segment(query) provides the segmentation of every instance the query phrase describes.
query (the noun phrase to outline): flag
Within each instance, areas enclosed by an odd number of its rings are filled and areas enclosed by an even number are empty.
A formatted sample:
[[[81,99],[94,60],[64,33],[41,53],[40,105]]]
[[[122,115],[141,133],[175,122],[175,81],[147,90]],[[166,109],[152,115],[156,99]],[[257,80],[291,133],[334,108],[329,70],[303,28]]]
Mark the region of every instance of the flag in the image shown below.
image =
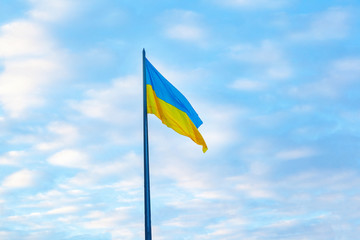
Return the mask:
[[[198,129],[202,122],[198,115],[189,102],[170,82],[165,79],[149,61],[145,58],[146,86],[147,112],[156,115],[162,122],[164,124],[178,133],[192,139],[196,144],[202,145],[202,149],[204,153],[208,150],[207,146],[203,138]]]

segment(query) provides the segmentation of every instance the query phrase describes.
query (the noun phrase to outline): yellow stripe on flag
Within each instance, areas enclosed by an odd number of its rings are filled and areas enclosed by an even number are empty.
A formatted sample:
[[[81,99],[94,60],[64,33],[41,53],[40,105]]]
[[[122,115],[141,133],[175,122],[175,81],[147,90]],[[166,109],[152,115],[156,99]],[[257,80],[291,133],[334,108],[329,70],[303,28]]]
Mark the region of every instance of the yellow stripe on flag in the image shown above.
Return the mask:
[[[164,124],[178,133],[182,135],[186,136],[190,138],[199,145],[202,145],[202,149],[204,153],[208,150],[207,146],[202,136],[196,127],[185,112],[182,111],[170,104],[158,98],[151,85],[146,85],[147,97],[147,112],[156,115],[162,122]]]

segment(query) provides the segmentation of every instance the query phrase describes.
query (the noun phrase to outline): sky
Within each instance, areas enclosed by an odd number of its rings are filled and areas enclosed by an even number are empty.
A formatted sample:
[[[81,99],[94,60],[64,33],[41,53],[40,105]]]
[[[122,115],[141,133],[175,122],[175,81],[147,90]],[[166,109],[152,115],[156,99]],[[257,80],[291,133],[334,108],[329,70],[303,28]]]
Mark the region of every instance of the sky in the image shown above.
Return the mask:
[[[204,154],[199,146],[163,125],[153,114],[149,116],[151,194],[153,239],[192,240],[337,240],[360,239],[360,2],[356,0],[197,0],[193,1],[167,0],[146,1],[142,0],[13,0],[0,3],[0,240],[144,240],[142,118],[142,48],[151,63],[188,98],[204,123],[199,129],[210,149]]]

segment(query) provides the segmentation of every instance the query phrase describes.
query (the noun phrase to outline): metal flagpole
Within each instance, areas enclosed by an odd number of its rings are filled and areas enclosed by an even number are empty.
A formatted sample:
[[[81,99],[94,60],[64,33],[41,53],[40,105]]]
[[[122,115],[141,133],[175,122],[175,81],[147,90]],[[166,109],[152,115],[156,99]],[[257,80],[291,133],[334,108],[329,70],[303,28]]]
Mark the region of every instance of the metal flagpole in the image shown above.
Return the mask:
[[[145,223],[145,240],[150,240],[152,239],[151,228],[151,215],[150,194],[150,188],[149,165],[148,142],[148,127],[147,108],[146,85],[146,80],[145,57],[145,50],[144,48],[142,53],[143,71],[143,121],[144,143],[144,201]]]

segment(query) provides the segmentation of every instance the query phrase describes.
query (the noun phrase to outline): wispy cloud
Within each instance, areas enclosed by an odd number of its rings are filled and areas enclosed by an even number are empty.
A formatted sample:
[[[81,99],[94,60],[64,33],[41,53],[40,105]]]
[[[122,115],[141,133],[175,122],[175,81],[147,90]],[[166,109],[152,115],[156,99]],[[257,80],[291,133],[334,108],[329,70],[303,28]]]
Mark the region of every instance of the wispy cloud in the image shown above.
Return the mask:
[[[3,188],[8,189],[26,188],[35,186],[37,182],[39,179],[39,174],[38,172],[26,169],[24,169],[16,172],[6,177],[3,182],[2,185]]]
[[[21,160],[22,157],[26,156],[26,152],[24,151],[19,151],[13,150],[8,152],[2,156],[0,158],[0,165],[12,165],[16,166],[20,164]]]
[[[46,22],[51,22],[69,19],[72,14],[74,13],[73,11],[78,8],[76,7],[77,1],[65,0],[54,0],[50,2],[45,0],[28,0],[32,5],[33,7],[29,12],[30,17],[34,19]]]
[[[80,172],[74,176],[68,179],[64,184],[71,188],[83,187],[96,188],[97,184],[101,187],[101,184],[108,184],[108,182],[114,180],[114,176],[122,176],[117,179],[124,181],[124,177],[134,178],[138,177],[138,172],[135,170],[141,167],[140,162],[140,156],[136,154],[131,152],[116,161],[112,161],[108,163],[101,162],[99,163],[93,163],[89,164],[87,161],[83,166],[80,162],[78,166],[77,164],[69,161],[68,165],[71,167],[83,168],[85,170]],[[70,157],[76,157],[77,153],[76,155],[70,155]],[[112,188],[118,187],[116,184]],[[79,162],[79,160],[76,161]]]
[[[216,0],[218,4],[230,7],[234,7],[242,9],[268,9],[279,8],[289,4],[289,1],[281,0],[226,0],[222,1]]]
[[[281,151],[276,154],[275,158],[282,160],[289,160],[303,158],[314,156],[316,153],[317,152],[312,149],[308,148],[301,148],[297,149],[294,149]]]
[[[51,122],[47,127],[46,125],[46,130],[42,132],[40,139],[38,139],[39,143],[35,144],[34,148],[41,151],[49,151],[71,146],[77,142],[81,138],[77,127],[68,123],[55,121],[57,122]]]
[[[179,10],[174,10],[166,12],[163,17],[165,24],[165,34],[168,38],[186,42],[198,44],[204,46],[207,42],[207,31],[205,26],[201,22],[201,17],[196,13],[191,11]]]
[[[80,151],[72,149],[66,149],[56,153],[48,158],[48,162],[53,165],[66,167],[73,168],[84,168],[88,167],[89,163],[88,162],[88,156],[84,153]]]
[[[353,85],[358,83],[358,80],[360,76],[360,58],[345,58],[343,59],[339,59],[330,63],[328,67],[324,77],[320,80],[310,83],[299,86],[295,86],[290,88],[289,93],[293,96],[301,97],[314,96],[319,96],[323,97],[336,98],[343,95],[345,90],[346,90]]]
[[[46,214],[52,215],[61,214],[71,214],[77,212],[79,210],[78,207],[74,206],[66,206],[64,207],[53,209],[47,212]]]
[[[137,120],[138,113],[133,111],[135,104],[140,106],[141,101],[134,102],[133,99],[141,97],[141,90],[138,86],[140,80],[135,76],[122,77],[124,78],[115,79],[110,87],[105,87],[102,89],[92,89],[87,91],[85,99],[80,102],[70,102],[71,106],[85,116],[91,118],[100,119],[104,121],[114,122],[115,121],[121,121],[125,125],[125,121],[129,124],[133,123],[136,118]]]
[[[244,91],[258,91],[264,89],[266,86],[266,84],[262,82],[253,80],[245,79],[238,79],[236,80],[230,84],[230,87],[237,90]]]
[[[30,17],[29,19],[18,20],[2,25],[0,31],[0,59],[4,69],[0,75],[0,101],[3,105],[4,110],[12,117],[20,117],[27,113],[28,109],[45,105],[44,96],[47,88],[66,75],[66,65],[63,61],[65,54],[61,53],[59,49],[47,30],[45,25]],[[52,11],[46,13],[49,15],[58,14],[57,9],[52,9]],[[32,10],[38,11],[37,4]]]
[[[179,24],[170,27],[167,29],[166,34],[169,38],[178,39],[176,40],[192,41],[196,42],[202,39],[203,37],[203,32],[199,27],[183,24]]]
[[[312,18],[307,29],[297,32],[291,34],[290,38],[294,40],[305,41],[316,41],[331,40],[342,39],[348,36],[349,31],[351,27],[351,14],[349,10],[345,8],[338,7],[334,7],[310,17]]]
[[[44,28],[40,24],[27,20],[18,20],[1,26],[0,45],[0,56],[1,58],[25,56],[41,56],[49,54],[53,48],[54,44]]]
[[[4,62],[4,71],[0,76],[0,84],[1,88],[0,93],[0,100],[3,104],[3,108],[9,113],[11,117],[19,117],[29,108],[43,106],[45,103],[43,97],[44,91],[42,87],[47,87],[61,76],[62,68],[56,60],[42,59],[25,59],[23,60],[12,60]],[[47,76],[55,76],[51,78]]]
[[[230,56],[235,59],[239,61],[257,66],[265,67],[264,73],[270,78],[277,79],[286,79],[292,76],[292,69],[288,60],[287,60],[283,51],[278,45],[273,42],[269,40],[263,40],[259,45],[251,44],[239,44],[232,47],[230,51]]]

